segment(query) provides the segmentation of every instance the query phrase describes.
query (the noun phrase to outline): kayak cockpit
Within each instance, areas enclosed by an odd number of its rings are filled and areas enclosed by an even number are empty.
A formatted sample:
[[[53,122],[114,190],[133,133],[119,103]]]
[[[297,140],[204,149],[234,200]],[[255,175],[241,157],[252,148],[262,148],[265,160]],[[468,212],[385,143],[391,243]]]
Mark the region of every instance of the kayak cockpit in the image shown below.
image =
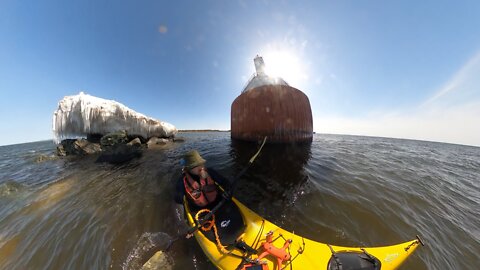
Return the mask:
[[[241,237],[245,230],[245,223],[242,215],[237,205],[232,201],[227,201],[216,211],[214,219],[218,237],[221,243],[228,248],[230,247],[234,247],[237,239]],[[214,228],[207,230],[200,229],[199,231],[208,239],[213,242],[217,241]],[[189,208],[192,212],[190,213],[195,217],[201,210],[197,210]],[[202,220],[202,217],[206,215],[207,211],[198,215],[198,220]]]

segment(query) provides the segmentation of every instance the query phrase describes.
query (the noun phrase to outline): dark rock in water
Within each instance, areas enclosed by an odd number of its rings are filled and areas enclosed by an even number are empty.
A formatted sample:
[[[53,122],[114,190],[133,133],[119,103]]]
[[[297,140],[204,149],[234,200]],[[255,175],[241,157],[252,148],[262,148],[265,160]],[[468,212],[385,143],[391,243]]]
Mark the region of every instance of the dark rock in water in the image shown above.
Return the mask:
[[[129,137],[126,131],[122,130],[117,132],[111,133],[106,135],[101,138],[100,143],[103,151],[97,160],[97,162],[106,162],[114,164],[118,164],[130,161],[134,158],[141,157],[143,148],[141,139],[137,137],[130,141],[129,142]]]
[[[142,142],[141,142],[140,138],[136,138],[132,140],[128,143],[126,144],[132,146],[137,146],[137,147],[141,146]]]
[[[113,133],[110,133],[104,136],[100,139],[100,144],[103,150],[107,149],[112,146],[117,145],[125,144],[129,141],[127,132],[125,130],[121,130]]]
[[[145,270],[154,270],[158,269],[165,270],[169,270],[174,268],[174,261],[167,253],[163,252],[172,242],[172,238],[168,234],[161,232],[152,233],[148,232],[144,232],[139,238],[136,245],[131,251],[123,265],[123,270],[136,270],[140,269]]]
[[[101,148],[99,144],[95,143],[88,142],[87,140],[83,139],[81,140],[77,140],[77,145],[83,150],[83,154],[92,154],[96,153],[101,152]]]
[[[103,136],[102,134],[89,134],[87,135],[87,139],[89,142],[96,143],[100,143],[100,141]]]
[[[119,131],[102,136],[99,134],[91,134],[85,139],[67,139],[62,141],[57,147],[57,156],[78,155],[85,155],[98,153],[102,153],[96,162],[122,163],[126,162],[136,157],[140,157],[144,148],[156,145],[164,145],[174,140],[174,138],[163,138],[151,137],[147,144],[146,139],[141,136],[128,135],[125,130]],[[38,162],[47,160],[44,156]]]
[[[127,162],[142,155],[142,148],[140,144],[140,146],[134,145],[121,144],[114,146],[110,147],[104,151],[102,153],[95,162],[106,162],[114,164],[118,164],[122,163]]]
[[[171,139],[173,140],[171,141],[176,142],[185,142],[185,138],[181,137],[175,137]]]
[[[61,142],[57,147],[57,155],[59,156],[76,155],[85,155],[97,153],[102,151],[102,150],[99,144],[93,143],[90,142],[85,139],[66,139]]]
[[[147,143],[148,140],[143,137],[139,135],[133,135],[129,134],[128,136],[128,140],[131,141],[137,139],[142,143],[140,144],[144,144]]]
[[[65,148],[63,144],[61,143],[59,144],[58,144],[56,148],[56,152],[57,156],[66,156],[67,154],[65,150]]]

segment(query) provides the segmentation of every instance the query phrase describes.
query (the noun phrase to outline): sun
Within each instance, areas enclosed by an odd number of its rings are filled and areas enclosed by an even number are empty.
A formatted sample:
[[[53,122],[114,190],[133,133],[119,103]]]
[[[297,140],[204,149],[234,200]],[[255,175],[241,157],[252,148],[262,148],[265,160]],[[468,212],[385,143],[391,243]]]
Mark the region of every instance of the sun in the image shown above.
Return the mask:
[[[263,57],[265,64],[265,73],[270,76],[275,77],[281,77],[290,84],[299,84],[302,80],[306,78],[306,74],[303,66],[299,58],[294,54],[290,52],[286,51],[272,51],[264,53]]]

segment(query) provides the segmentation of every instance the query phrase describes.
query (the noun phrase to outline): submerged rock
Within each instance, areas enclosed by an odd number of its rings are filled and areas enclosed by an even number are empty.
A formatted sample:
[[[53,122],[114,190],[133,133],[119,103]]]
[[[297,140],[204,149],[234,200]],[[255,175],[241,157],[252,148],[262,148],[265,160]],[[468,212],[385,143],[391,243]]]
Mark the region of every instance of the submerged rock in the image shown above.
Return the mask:
[[[35,161],[37,163],[41,163],[47,161],[58,159],[58,156],[52,155],[45,155],[41,154],[41,155],[36,156]]]
[[[164,270],[162,269],[168,270],[173,269],[173,263],[171,259],[164,252],[160,251],[158,251],[143,265],[141,269],[144,270]]]
[[[172,238],[168,234],[161,232],[152,233],[146,232],[141,235],[136,244],[130,252],[125,261],[122,267],[123,270],[135,270],[142,269],[146,270],[161,269],[173,269],[174,263],[173,258],[163,251],[170,245]]]
[[[25,188],[25,186],[17,182],[12,180],[9,180],[1,184],[0,185],[0,197],[5,196],[7,196],[16,193]]]

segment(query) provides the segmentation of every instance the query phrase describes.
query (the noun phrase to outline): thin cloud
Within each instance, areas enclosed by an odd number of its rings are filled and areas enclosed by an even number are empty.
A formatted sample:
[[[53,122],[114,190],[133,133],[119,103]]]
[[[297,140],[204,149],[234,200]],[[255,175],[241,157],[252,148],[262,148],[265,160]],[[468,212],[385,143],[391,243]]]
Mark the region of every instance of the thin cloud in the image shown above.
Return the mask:
[[[428,106],[445,97],[450,94],[461,92],[471,92],[476,90],[477,94],[480,92],[478,89],[480,88],[480,51],[479,51],[439,90],[430,98],[421,105],[423,106]],[[471,89],[472,87],[477,89]],[[476,82],[478,83],[471,83]]]
[[[480,102],[474,102],[453,107],[449,110],[433,109],[391,114],[382,116],[359,118],[353,118],[330,116],[315,118],[314,127],[317,132],[323,133],[344,134],[374,136],[411,139],[445,142],[469,145],[480,146],[480,124],[478,124],[478,117],[480,114]]]
[[[431,97],[417,107],[401,111],[388,111],[371,113],[367,116],[362,118],[330,116],[319,117],[315,119],[314,127],[316,131],[323,133],[345,134],[375,136],[411,139],[445,142],[469,145],[480,146],[480,126],[478,118],[480,114],[480,71],[480,51],[466,63],[459,71],[454,74],[450,80]]]

